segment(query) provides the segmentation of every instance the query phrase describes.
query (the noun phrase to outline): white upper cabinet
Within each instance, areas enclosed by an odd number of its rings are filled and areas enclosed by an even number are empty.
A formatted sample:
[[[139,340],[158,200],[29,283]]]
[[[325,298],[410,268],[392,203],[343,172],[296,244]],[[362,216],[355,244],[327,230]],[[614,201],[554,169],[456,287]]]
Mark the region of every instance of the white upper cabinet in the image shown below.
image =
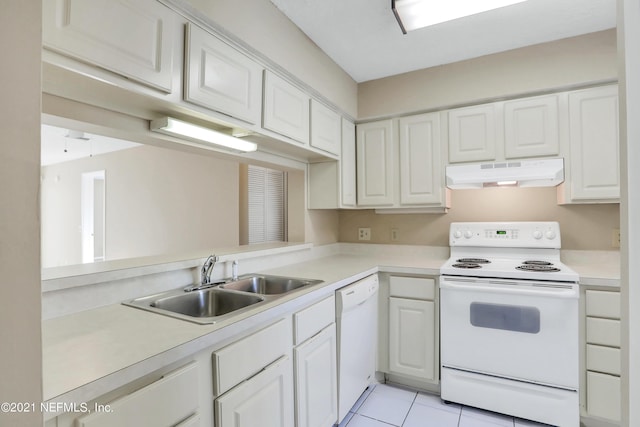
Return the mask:
[[[310,96],[275,74],[267,70],[264,74],[263,123],[263,128],[283,135],[307,145],[309,144],[310,122]]]
[[[261,116],[262,78],[263,67],[231,46],[196,25],[189,23],[186,27],[185,72],[185,87],[184,100],[217,111],[253,124],[259,124]]]
[[[448,114],[449,126],[449,163],[466,162],[473,162],[490,160],[494,160],[496,156],[496,104],[481,105],[450,110]]]
[[[362,124],[357,126],[356,152],[357,156],[357,201],[359,206],[392,206],[394,202],[394,189],[396,164],[396,139],[393,120],[382,121]]]
[[[314,147],[336,155],[340,155],[341,145],[341,135],[342,129],[341,116],[317,101],[312,99],[311,102],[311,136],[310,145]]]
[[[439,112],[400,118],[399,123],[399,157],[400,187],[400,205],[416,205],[437,204],[442,202],[443,185],[442,172],[440,128]]]
[[[586,89],[569,93],[570,142],[570,202],[588,201],[617,202],[620,196],[619,136],[618,101],[618,89],[617,85]]]
[[[510,101],[504,103],[505,156],[506,159],[535,157],[542,156],[558,156],[559,150],[558,95],[548,95],[546,96],[536,97]]]
[[[340,163],[341,183],[341,203],[342,207],[356,207],[356,129],[355,124],[343,118],[342,121],[342,142]]]
[[[43,4],[43,43],[45,47],[116,73],[136,81],[168,93],[172,92],[173,66],[173,41],[176,36],[173,23],[176,15],[169,9],[155,0],[45,0]]]

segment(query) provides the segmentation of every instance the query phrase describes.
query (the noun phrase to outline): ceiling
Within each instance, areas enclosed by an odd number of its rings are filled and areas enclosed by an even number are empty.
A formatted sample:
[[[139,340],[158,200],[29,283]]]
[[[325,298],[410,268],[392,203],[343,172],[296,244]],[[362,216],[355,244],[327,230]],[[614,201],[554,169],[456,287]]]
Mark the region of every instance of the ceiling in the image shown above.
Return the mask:
[[[91,134],[43,124],[41,130],[41,165],[44,166],[82,158],[86,158],[95,155],[122,150],[139,146],[140,144],[99,135]]]
[[[616,0],[530,0],[504,8],[413,31],[403,35],[391,10],[391,0],[271,0],[282,12],[357,82],[362,82],[523,47],[612,28],[616,27]]]

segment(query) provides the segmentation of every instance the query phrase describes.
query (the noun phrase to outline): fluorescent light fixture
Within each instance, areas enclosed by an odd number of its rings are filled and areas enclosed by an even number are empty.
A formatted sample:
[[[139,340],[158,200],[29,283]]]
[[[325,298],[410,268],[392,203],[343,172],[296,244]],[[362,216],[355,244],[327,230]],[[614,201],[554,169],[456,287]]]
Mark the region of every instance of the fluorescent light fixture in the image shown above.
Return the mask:
[[[251,152],[257,150],[257,144],[234,137],[214,130],[179,120],[169,117],[165,117],[151,121],[150,126],[151,130],[157,132],[173,136],[181,137],[198,142],[204,142],[241,152]]]
[[[425,27],[492,10],[526,1],[527,0],[392,0],[392,9],[400,26],[403,33]]]
[[[497,184],[499,186],[515,186],[519,183],[518,182],[514,180],[510,180],[508,181],[497,181],[496,185]]]

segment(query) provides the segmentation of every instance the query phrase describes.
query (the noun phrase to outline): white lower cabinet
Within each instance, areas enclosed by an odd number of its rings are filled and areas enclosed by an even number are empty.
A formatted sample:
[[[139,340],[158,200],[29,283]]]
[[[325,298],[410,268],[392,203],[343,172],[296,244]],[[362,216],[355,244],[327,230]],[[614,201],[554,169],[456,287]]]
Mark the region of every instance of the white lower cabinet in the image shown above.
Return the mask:
[[[292,376],[292,366],[290,357],[284,356],[253,377],[237,386],[215,400],[214,410],[217,427],[294,427],[294,414]]]
[[[605,419],[611,421],[619,422],[621,418],[621,356],[620,347],[621,343],[620,326],[620,293],[616,291],[595,289],[587,289],[585,293],[585,314],[584,325],[585,337],[584,360],[585,370],[583,379],[584,395],[584,405],[587,416]]]
[[[389,287],[388,357],[389,361],[388,372],[423,382],[437,384],[439,380],[439,358],[436,287],[435,278],[390,276]]]
[[[198,384],[199,378],[197,364],[194,362],[164,376],[160,379],[142,388],[108,403],[108,410],[97,411],[77,419],[74,425],[78,427],[102,427],[121,426],[126,427],[195,426],[199,425],[198,407],[199,403],[198,396]]]

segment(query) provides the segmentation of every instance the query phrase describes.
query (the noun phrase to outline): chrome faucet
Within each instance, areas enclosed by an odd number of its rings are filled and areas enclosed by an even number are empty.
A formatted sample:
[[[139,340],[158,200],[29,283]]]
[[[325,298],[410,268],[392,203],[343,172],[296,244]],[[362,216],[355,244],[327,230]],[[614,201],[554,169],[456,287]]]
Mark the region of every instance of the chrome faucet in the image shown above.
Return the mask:
[[[211,283],[211,274],[213,269],[215,265],[219,259],[217,255],[210,255],[206,260],[201,269],[201,285],[205,285]]]
[[[237,260],[233,260],[232,265],[232,280],[234,281],[238,280],[238,262]]]

